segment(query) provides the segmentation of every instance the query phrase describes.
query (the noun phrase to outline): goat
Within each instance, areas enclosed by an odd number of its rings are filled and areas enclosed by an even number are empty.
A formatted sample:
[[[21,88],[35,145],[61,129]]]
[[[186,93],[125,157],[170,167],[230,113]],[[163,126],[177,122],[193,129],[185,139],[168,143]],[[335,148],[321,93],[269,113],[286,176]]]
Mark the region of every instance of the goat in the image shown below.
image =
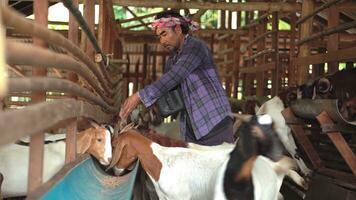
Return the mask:
[[[176,147],[165,147],[153,142],[141,134],[136,130],[131,128],[127,128],[113,141],[114,153],[109,169],[115,166],[123,170],[128,168],[138,159],[154,184],[155,188],[160,199],[210,199],[214,198],[215,188],[218,178],[218,173],[221,169],[223,163],[235,158],[231,152],[237,149],[233,144],[224,144],[208,147],[197,145],[188,146],[188,148]],[[254,117],[249,122],[244,124],[248,127],[242,134],[252,142],[247,142],[248,145],[242,147],[243,151],[252,153],[252,157],[258,157],[254,159],[255,161],[261,158],[255,155],[255,153],[277,160],[282,151],[278,150],[281,146],[276,143],[278,140],[272,128],[271,124],[264,124],[256,121],[259,121],[266,116]],[[250,165],[253,166],[254,161],[250,161]],[[279,188],[274,188],[278,194]],[[268,130],[270,133],[263,132]],[[247,173],[251,174],[251,170]],[[256,178],[261,180],[261,177]],[[252,192],[257,192],[253,189]]]
[[[277,95],[270,100],[264,103],[255,114],[259,114],[257,115],[267,114],[271,116],[274,122],[274,127],[277,134],[280,140],[290,155],[296,160],[297,164],[301,171],[305,176],[310,176],[312,171],[308,168],[302,159],[297,152],[297,147],[293,137],[291,133],[291,129],[287,125],[284,118],[281,113],[284,108],[284,105],[281,99]],[[305,188],[306,186],[305,180],[297,173],[294,171],[290,171],[288,175],[299,185]]]
[[[29,148],[30,147],[16,144],[11,144],[0,147],[0,172],[2,172],[4,176],[3,188],[2,192],[4,197],[22,196],[26,195],[28,179],[29,153]],[[94,156],[102,164],[107,166],[110,162],[112,153],[111,142],[111,136],[108,130],[100,126],[96,126],[95,128],[91,127],[77,134],[77,151],[79,154],[88,153]],[[44,158],[43,179],[45,183],[47,181],[64,166],[65,159],[65,143],[63,140],[58,142],[51,143],[44,145]]]

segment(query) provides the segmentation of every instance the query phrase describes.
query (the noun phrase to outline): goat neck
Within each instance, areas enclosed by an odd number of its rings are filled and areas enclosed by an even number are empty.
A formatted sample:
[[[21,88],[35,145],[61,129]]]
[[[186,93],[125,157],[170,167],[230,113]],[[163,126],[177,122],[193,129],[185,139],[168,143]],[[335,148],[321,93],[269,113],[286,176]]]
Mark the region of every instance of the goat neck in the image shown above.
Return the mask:
[[[129,160],[132,163],[138,158],[141,164],[144,169],[154,180],[159,181],[160,174],[162,167],[162,163],[153,152],[151,146],[153,142],[139,133],[134,130],[131,130],[126,132],[119,135],[119,137],[114,140],[115,151],[114,152],[112,163],[116,165],[117,168],[123,168],[119,165],[125,160]],[[121,156],[124,154],[123,151],[126,151],[124,156]],[[110,164],[109,168],[113,166]]]

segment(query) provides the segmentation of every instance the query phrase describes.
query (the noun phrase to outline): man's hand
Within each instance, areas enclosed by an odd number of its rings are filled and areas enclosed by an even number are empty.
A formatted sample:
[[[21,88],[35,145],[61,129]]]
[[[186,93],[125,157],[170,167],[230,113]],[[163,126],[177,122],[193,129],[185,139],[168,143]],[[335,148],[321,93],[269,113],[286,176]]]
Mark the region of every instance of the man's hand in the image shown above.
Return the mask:
[[[133,111],[140,101],[140,98],[137,91],[136,93],[132,95],[127,98],[122,106],[119,114],[122,120],[125,119],[127,119],[128,115]]]

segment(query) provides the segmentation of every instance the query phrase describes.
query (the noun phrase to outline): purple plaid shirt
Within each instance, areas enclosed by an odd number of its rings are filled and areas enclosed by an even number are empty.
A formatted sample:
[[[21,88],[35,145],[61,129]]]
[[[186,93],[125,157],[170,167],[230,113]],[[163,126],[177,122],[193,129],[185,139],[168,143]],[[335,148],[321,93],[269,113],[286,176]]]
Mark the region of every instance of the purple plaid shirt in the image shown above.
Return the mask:
[[[183,138],[187,133],[187,121],[189,118],[194,135],[198,139],[208,134],[213,128],[216,125],[226,117],[231,115],[231,108],[227,98],[226,94],[218,77],[216,69],[211,52],[204,42],[188,35],[185,40],[181,51],[170,56],[165,67],[165,72],[160,79],[140,90],[139,93],[140,98],[146,107],[148,107],[155,103],[157,99],[179,84],[181,85],[186,111],[181,113],[180,125]]]

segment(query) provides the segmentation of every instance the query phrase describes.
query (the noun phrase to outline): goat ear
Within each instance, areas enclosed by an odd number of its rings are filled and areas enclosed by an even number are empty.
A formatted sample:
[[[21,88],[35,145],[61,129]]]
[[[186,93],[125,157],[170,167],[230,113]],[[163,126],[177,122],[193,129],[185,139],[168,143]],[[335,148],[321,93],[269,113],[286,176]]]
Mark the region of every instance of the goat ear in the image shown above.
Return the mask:
[[[113,152],[112,159],[109,166],[108,166],[107,170],[108,170],[115,166],[120,159],[123,152],[126,147],[126,142],[125,144],[121,141],[117,140],[119,141],[115,142],[114,147],[115,145],[115,150]]]
[[[77,153],[82,154],[86,152],[89,148],[91,144],[94,133],[90,131],[85,131],[83,132],[78,134],[77,149]]]
[[[90,121],[91,126],[93,126],[93,127],[98,129],[99,127],[100,129],[100,125],[94,121],[90,120],[89,123]]]

